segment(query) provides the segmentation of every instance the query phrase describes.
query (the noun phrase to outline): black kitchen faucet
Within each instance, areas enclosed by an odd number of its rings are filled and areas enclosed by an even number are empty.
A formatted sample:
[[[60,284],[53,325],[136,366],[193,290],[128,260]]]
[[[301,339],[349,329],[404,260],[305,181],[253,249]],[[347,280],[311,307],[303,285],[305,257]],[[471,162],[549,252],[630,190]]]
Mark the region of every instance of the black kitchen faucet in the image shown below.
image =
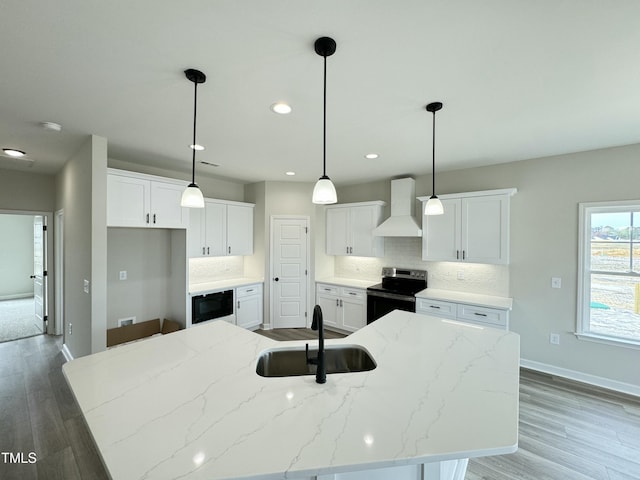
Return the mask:
[[[326,383],[326,369],[324,345],[324,328],[322,311],[320,306],[316,305],[314,308],[311,329],[315,331],[318,330],[319,339],[318,352],[317,357],[311,359],[308,354],[309,348],[308,344],[306,344],[306,358],[307,364],[313,364],[317,365],[316,374],[316,382],[321,384]]]

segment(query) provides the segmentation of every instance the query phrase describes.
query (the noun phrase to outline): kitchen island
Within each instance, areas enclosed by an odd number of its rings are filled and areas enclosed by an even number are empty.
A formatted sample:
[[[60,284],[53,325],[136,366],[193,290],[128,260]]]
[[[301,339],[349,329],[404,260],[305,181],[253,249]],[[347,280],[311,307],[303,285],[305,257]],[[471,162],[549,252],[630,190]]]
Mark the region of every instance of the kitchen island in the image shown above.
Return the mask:
[[[327,348],[355,344],[364,347],[376,361],[376,369],[364,372],[327,375],[327,384],[317,384],[314,376],[266,378],[256,374],[256,361],[264,350],[304,346],[304,342],[278,342],[224,322],[216,322],[77,359],[62,368],[82,411],[106,467],[113,479],[307,479],[330,480],[463,478],[468,457],[509,453],[517,450],[519,363],[519,337],[515,334],[397,310],[343,339],[326,341]]]

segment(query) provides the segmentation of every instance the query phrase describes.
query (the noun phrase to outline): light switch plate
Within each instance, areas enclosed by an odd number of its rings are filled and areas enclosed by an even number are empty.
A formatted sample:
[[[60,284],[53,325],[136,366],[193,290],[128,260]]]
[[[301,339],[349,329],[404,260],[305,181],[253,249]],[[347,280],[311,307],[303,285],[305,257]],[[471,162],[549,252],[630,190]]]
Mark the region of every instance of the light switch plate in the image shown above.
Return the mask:
[[[119,274],[119,280],[127,280],[127,271],[120,271]]]
[[[551,287],[553,288],[560,289],[561,287],[561,278],[559,277],[552,277],[551,282]]]
[[[85,279],[84,280],[84,285],[83,289],[85,293],[89,293],[90,289],[90,285],[89,280]]]

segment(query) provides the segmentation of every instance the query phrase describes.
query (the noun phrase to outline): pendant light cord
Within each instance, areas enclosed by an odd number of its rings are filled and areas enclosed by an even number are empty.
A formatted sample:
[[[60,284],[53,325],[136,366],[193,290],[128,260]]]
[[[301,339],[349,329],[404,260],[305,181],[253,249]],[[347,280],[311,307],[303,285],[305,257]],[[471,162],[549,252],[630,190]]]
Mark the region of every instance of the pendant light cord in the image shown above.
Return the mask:
[[[192,184],[195,184],[195,158],[196,152],[195,148],[196,144],[196,125],[197,103],[197,87],[198,83],[194,82],[195,87],[194,88],[194,109],[193,128],[193,132],[192,155]]]
[[[326,117],[327,95],[327,58],[328,57],[324,56],[324,66],[323,89],[323,178],[326,177]]]
[[[435,196],[435,110],[433,113],[432,140],[432,196]]]

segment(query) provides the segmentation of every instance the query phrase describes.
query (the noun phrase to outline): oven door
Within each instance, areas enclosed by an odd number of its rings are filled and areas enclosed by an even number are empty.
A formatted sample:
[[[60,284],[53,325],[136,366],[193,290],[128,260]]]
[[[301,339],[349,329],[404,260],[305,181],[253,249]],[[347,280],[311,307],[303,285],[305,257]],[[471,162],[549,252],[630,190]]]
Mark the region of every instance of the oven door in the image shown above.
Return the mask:
[[[416,304],[415,297],[390,293],[373,291],[367,291],[367,325],[394,310],[400,310],[414,312],[416,311]]]
[[[225,291],[217,292],[204,295],[200,295],[192,297],[192,325],[212,320],[223,319],[234,315],[234,307],[233,290],[227,290]]]

